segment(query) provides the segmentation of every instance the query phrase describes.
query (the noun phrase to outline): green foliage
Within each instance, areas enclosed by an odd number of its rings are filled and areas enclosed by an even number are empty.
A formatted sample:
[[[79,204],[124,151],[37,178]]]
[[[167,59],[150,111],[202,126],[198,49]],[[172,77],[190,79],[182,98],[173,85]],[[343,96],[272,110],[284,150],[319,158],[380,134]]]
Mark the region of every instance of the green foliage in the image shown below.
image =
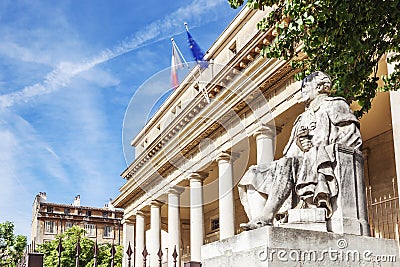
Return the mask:
[[[24,250],[27,244],[27,237],[19,235],[15,236],[14,233],[14,224],[8,221],[4,223],[0,223],[0,266],[16,266],[19,261],[23,256]]]
[[[77,226],[74,226],[62,234],[57,236],[55,240],[39,245],[38,251],[44,254],[44,267],[53,267],[58,265],[58,253],[57,248],[61,237],[62,241],[62,246],[64,249],[61,255],[61,263],[63,267],[75,267],[76,243],[80,240],[81,251],[79,259],[80,263],[80,266],[93,267],[94,245],[95,243],[91,240],[85,237],[85,230]],[[99,252],[97,258],[98,266],[101,267],[110,266],[111,258],[111,244],[98,244]],[[115,246],[116,252],[114,260],[115,266],[118,267],[122,266],[122,246]]]
[[[333,95],[345,97],[349,102],[356,101],[360,104],[361,108],[356,115],[360,116],[371,108],[371,102],[378,90],[377,80],[378,82],[377,71],[378,61],[388,52],[395,52],[392,62],[399,62],[400,42],[400,0],[365,0],[361,1],[339,0],[292,0],[288,1],[278,0],[247,0],[247,6],[254,9],[258,9],[268,6],[274,6],[273,11],[257,25],[259,30],[264,31],[274,28],[277,35],[272,44],[263,48],[261,54],[269,58],[277,58],[290,60],[292,67],[302,70],[295,78],[301,79],[313,71],[320,70],[329,74],[333,81]],[[385,84],[382,90],[396,90],[400,88],[400,64],[396,64],[394,73],[389,77],[383,77]],[[234,9],[243,5],[244,1],[238,0],[227,0]]]
[[[98,267],[107,267],[111,266],[111,244],[105,243],[100,245],[99,246],[99,254],[97,264],[98,262]],[[117,267],[122,267],[123,246],[115,246],[116,253],[114,259],[114,266]],[[92,267],[94,262],[93,258],[86,267]]]

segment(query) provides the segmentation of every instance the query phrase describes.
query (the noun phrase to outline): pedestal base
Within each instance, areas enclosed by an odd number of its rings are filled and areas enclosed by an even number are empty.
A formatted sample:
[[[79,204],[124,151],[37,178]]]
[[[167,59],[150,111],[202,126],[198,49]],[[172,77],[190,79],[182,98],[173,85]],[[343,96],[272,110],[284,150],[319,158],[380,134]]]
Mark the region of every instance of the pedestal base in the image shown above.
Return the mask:
[[[300,229],[316,231],[327,232],[326,213],[325,208],[314,208],[310,209],[292,209],[288,210],[288,223],[283,223],[279,225],[280,227]]]
[[[202,261],[202,267],[213,267],[217,266],[236,267],[250,266],[254,267],[279,266],[338,266],[399,266],[400,262],[398,246],[395,240],[382,239],[348,234],[338,234],[327,232],[322,232],[299,229],[266,226],[255,230],[243,232],[237,235],[227,239],[203,245],[201,249]]]

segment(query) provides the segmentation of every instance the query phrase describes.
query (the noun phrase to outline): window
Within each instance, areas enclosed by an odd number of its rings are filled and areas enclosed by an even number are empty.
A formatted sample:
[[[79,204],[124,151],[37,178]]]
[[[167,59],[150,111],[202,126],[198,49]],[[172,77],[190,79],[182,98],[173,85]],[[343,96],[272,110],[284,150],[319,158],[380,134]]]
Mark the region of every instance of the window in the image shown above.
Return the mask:
[[[49,213],[53,213],[54,209],[53,207],[49,206],[47,206],[47,212]]]
[[[65,227],[67,229],[71,228],[72,226],[73,228],[73,223],[71,222],[66,222]]]
[[[95,230],[96,228],[94,224],[86,224],[84,228],[85,228],[86,231],[88,236],[95,236]]]
[[[113,237],[112,233],[113,235],[113,230],[112,226],[106,226],[105,225],[104,230],[103,236],[106,238],[111,238]]]
[[[64,208],[64,214],[69,215],[70,213],[70,209],[68,208]]]
[[[108,212],[107,211],[103,211],[102,213],[102,217],[107,218],[108,216]]]
[[[89,210],[86,211],[86,216],[91,216],[91,211]]]
[[[55,233],[55,222],[53,221],[45,221],[45,233],[47,233],[51,234]]]
[[[213,231],[219,229],[219,218],[215,218],[211,219],[211,231]]]

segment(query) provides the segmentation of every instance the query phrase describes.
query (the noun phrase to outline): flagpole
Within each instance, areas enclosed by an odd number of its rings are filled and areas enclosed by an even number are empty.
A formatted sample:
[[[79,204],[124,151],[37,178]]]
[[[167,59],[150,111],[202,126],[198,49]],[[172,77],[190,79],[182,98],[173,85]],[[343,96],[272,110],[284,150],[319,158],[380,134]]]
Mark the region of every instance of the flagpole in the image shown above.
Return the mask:
[[[206,90],[205,87],[202,88],[199,83],[199,88],[203,94],[208,104],[209,103],[211,102]],[[197,59],[196,58],[196,63],[198,67],[199,76],[201,79],[202,74],[201,69],[201,67]],[[189,37],[189,32],[188,23],[186,22],[184,22],[184,25],[188,34]],[[194,78],[196,82],[197,80],[194,75],[193,73],[193,78]]]
[[[189,68],[189,66],[186,60],[180,50],[176,43],[175,44],[174,38],[171,38],[171,41],[173,46],[177,51],[179,54],[179,55],[184,62],[184,65],[188,66],[186,67]]]
[[[202,89],[199,83],[199,87],[203,94],[208,104],[209,103],[211,102],[206,90],[204,86]],[[201,72],[199,64],[197,63],[199,75],[200,79],[201,77],[202,72]]]

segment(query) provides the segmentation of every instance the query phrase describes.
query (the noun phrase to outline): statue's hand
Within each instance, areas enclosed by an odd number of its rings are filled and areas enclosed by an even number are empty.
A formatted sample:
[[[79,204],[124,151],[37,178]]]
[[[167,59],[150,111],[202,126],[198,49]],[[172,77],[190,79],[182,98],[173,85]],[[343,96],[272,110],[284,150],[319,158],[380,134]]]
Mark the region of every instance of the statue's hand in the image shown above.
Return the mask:
[[[307,129],[306,129],[299,131],[297,134],[297,138],[296,143],[300,149],[304,152],[308,152],[312,147],[313,146],[311,141],[309,137],[309,130]]]

